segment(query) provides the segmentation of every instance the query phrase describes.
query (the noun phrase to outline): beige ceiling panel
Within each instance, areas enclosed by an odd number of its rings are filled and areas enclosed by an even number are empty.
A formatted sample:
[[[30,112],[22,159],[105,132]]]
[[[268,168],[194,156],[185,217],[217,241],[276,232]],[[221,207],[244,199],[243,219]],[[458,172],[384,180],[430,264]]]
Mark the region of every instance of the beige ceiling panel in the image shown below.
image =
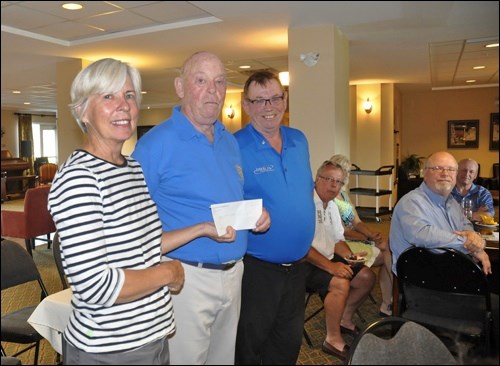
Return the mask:
[[[40,27],[46,26],[51,24],[65,21],[64,18],[42,13],[36,10],[26,8],[19,6],[10,6],[8,7],[2,7],[1,14],[1,22],[2,26],[9,26],[29,31],[32,31]]]
[[[130,9],[135,13],[149,18],[161,24],[165,24],[171,22],[176,22],[188,19],[198,18],[212,15],[196,7],[191,5],[187,2],[175,1],[177,2],[170,1],[168,2],[154,2],[151,4]]]
[[[27,8],[38,11],[44,14],[60,17],[69,20],[75,20],[119,10],[121,9],[117,6],[113,6],[111,2],[101,1],[86,1],[84,2],[80,1],[76,2],[84,5],[82,9],[79,10],[69,11],[61,7],[64,2],[58,1],[53,1],[49,2],[45,1],[22,1],[18,7],[10,7],[16,9]]]
[[[136,28],[145,27],[156,25],[156,23],[149,19],[132,13],[127,11],[119,11],[111,13],[100,15],[82,20],[82,22],[91,26],[97,27],[103,29],[107,32],[115,32],[129,30]]]
[[[103,31],[85,24],[72,22],[64,22],[60,23],[52,24],[48,26],[37,29],[37,31],[45,35],[50,36],[56,38],[63,39],[66,41],[73,41],[88,37],[93,37],[103,35]]]

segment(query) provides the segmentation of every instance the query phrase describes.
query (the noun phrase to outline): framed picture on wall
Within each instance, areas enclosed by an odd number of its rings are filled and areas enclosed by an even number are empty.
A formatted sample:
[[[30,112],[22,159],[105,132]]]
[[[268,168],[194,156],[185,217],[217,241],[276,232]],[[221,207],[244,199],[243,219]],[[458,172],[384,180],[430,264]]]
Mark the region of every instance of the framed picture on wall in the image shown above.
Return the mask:
[[[489,143],[489,150],[499,150],[499,113],[491,113],[490,118],[490,124]]]
[[[479,120],[450,120],[448,122],[447,145],[449,149],[456,148],[478,148],[479,144]]]
[[[137,140],[138,140],[146,133],[152,128],[155,126],[153,125],[148,125],[144,126],[137,126]]]

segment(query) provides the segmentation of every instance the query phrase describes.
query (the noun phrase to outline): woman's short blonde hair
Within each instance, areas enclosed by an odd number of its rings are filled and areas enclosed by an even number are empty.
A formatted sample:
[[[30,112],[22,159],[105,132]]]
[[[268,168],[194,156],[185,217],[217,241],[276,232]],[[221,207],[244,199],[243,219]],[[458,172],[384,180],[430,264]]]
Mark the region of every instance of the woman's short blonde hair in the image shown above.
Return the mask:
[[[344,184],[348,184],[351,168],[351,163],[349,159],[344,155],[340,154],[335,154],[328,160],[331,162],[341,167],[344,172]]]
[[[110,58],[106,58],[94,62],[79,72],[73,81],[70,92],[71,98],[71,104],[69,104],[72,114],[82,131],[86,133],[88,129],[82,119],[88,107],[88,100],[91,95],[109,93],[113,94],[118,92],[125,84],[129,76],[136,95],[136,102],[139,109],[142,97],[141,90],[141,77],[139,71],[134,67],[119,60]]]

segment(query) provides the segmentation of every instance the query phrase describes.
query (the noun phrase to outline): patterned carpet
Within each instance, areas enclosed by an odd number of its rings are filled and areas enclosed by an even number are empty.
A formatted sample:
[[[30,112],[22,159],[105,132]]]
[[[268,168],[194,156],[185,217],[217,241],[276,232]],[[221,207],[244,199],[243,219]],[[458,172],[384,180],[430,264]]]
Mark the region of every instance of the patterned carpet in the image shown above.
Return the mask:
[[[305,327],[312,341],[312,348],[308,345],[304,338],[297,365],[340,365],[344,364],[338,358],[326,354],[321,351],[321,346],[326,334],[323,310],[306,324]],[[33,255],[49,293],[54,293],[62,290],[62,285],[58,276],[52,252],[45,243],[36,247]],[[2,291],[1,306],[1,313],[8,312],[15,307],[32,305],[39,301],[39,291],[36,285],[26,285]],[[356,315],[354,319],[355,323],[362,329],[368,324],[379,317],[379,305],[381,301],[380,289],[377,284],[371,294],[377,303],[376,305],[368,299],[359,309],[364,321]],[[47,340],[42,340],[39,358],[39,365],[54,365],[56,361],[56,354]],[[387,236],[390,221],[386,219],[380,223],[372,222],[366,222],[371,227]],[[319,296],[313,295],[306,310],[306,316],[321,306]],[[462,360],[461,364],[498,364],[498,357],[494,360],[474,359],[467,362]],[[23,364],[33,364],[34,350],[18,356]],[[2,342],[7,355],[11,355],[22,347],[19,345]],[[346,341],[349,345],[354,338],[349,335],[344,335]],[[17,242],[24,247],[24,240],[12,239]],[[1,209],[5,209],[4,204]]]
[[[2,315],[15,309],[26,306],[30,306],[39,303],[40,299],[40,290],[38,284],[32,283],[30,284],[22,285],[2,291],[1,304],[1,311]],[[47,244],[42,245],[37,245],[33,252],[33,256],[48,292],[51,294],[62,290],[62,285],[59,278],[52,253],[52,249],[47,249]],[[46,340],[42,340],[40,347],[39,360],[39,365],[56,365],[56,354],[50,344]],[[11,355],[24,348],[24,345],[2,342],[2,345],[7,355]],[[34,356],[34,349],[32,349],[18,356],[23,365],[28,365],[33,364]],[[25,247],[24,240],[7,238],[16,242]]]
[[[321,345],[325,337],[324,312],[322,311],[306,324],[306,329],[313,343],[313,347],[308,346],[304,338],[297,365],[339,365],[343,363],[337,358],[326,354],[321,351]],[[49,293],[54,293],[62,290],[62,286],[58,276],[51,248],[47,250],[47,245],[37,241],[37,246],[33,253],[34,258]],[[32,285],[24,285],[2,292],[1,309],[2,314],[20,306],[28,306],[39,302],[39,292],[36,284]],[[40,348],[39,365],[55,365],[56,353],[47,341],[43,340]],[[378,317],[379,305],[368,300],[360,309],[362,315],[368,323]],[[311,299],[306,312],[306,316],[322,305],[319,298],[316,294]],[[21,349],[23,345],[1,342],[7,354],[11,355]],[[34,350],[31,350],[18,356],[23,364],[33,364]],[[373,297],[380,303],[380,289],[376,286],[372,293]],[[355,316],[355,322],[362,329],[366,324],[359,317]],[[24,241],[19,239],[7,238],[18,243],[24,247]],[[352,340],[352,336],[346,334],[345,339],[349,344]],[[383,224],[376,224],[381,232]]]
[[[339,359],[321,352],[321,345],[325,337],[324,312],[322,311],[306,324],[306,329],[313,343],[313,347],[308,346],[304,338],[297,365],[339,365],[343,364]],[[63,290],[54,262],[52,251],[45,244],[37,246],[33,254],[36,263],[49,293],[53,293]],[[1,304],[1,313],[8,312],[15,307],[25,306],[36,304],[39,300],[38,284],[29,284],[6,290],[2,293]],[[40,348],[39,365],[54,365],[56,360],[56,353],[47,341],[43,340]],[[377,317],[379,305],[375,305],[368,299],[361,309],[361,314],[369,322]],[[306,316],[322,305],[319,298],[315,294],[311,299],[306,312]],[[1,342],[7,354],[11,355],[21,349],[23,345]],[[33,364],[34,350],[31,350],[19,356],[23,365]],[[372,294],[376,300],[380,302],[380,292],[377,287]],[[362,320],[356,316],[355,320],[359,327],[364,327]],[[17,242],[24,247],[23,240],[8,238]],[[346,335],[345,339],[349,344],[352,340],[352,336]]]

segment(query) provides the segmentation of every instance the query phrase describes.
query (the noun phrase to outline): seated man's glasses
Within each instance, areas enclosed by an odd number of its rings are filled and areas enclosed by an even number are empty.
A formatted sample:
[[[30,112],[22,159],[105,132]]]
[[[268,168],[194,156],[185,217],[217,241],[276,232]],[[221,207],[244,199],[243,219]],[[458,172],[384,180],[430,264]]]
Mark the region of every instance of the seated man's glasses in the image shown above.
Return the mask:
[[[455,173],[459,170],[457,168],[453,167],[448,167],[435,166],[431,167],[426,167],[426,169],[429,169],[433,171],[434,172],[438,172]]]
[[[335,179],[336,178],[321,176],[323,175],[318,175],[318,177],[330,183],[331,184],[340,185],[341,187],[344,183],[343,181]]]
[[[258,98],[260,99],[249,99],[247,98],[248,101],[254,105],[259,106],[264,106],[268,103],[271,105],[281,103],[284,99],[284,94],[283,94],[279,96],[274,96],[268,99]]]

